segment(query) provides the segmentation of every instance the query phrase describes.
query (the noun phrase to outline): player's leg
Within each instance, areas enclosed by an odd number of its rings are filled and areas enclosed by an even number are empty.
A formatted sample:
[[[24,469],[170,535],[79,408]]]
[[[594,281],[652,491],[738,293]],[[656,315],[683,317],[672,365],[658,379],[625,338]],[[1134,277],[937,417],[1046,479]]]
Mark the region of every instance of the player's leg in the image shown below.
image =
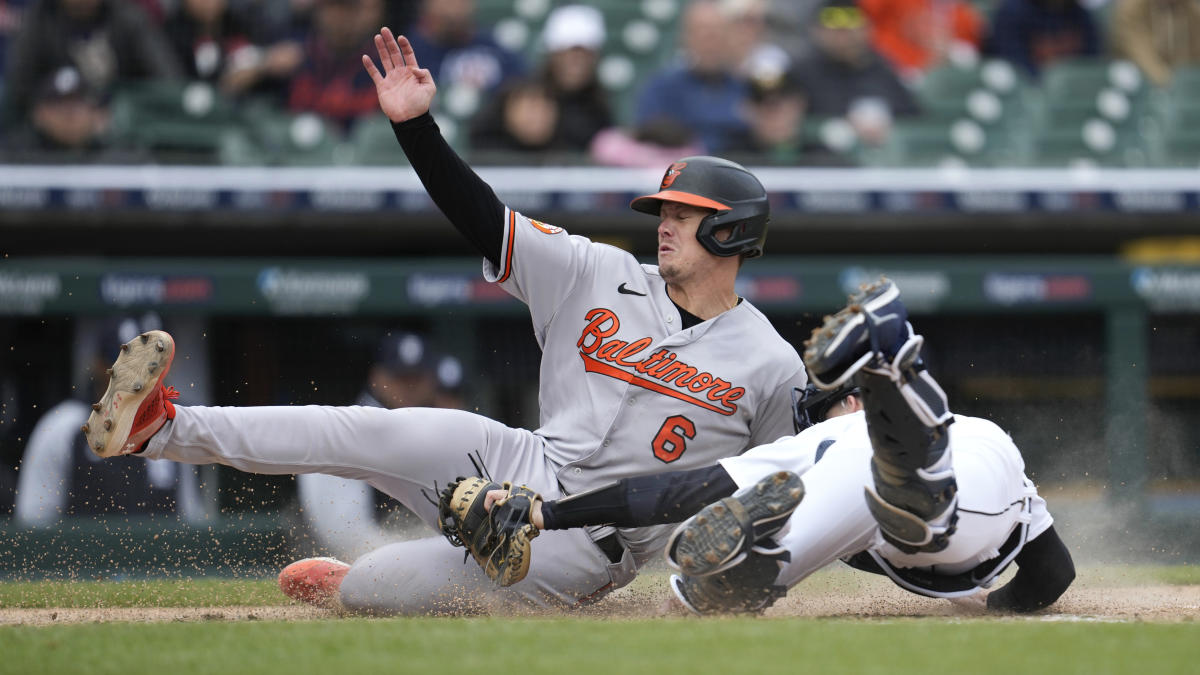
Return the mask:
[[[464,549],[453,547],[441,536],[394,543],[362,556],[354,562],[341,585],[341,605],[347,609],[368,613],[413,615],[519,611],[532,608],[571,609],[591,603],[631,581],[635,574],[631,557],[627,554],[621,563],[611,563],[583,529],[544,531],[537,540],[537,555],[532,558],[530,572],[523,580],[509,587],[498,587],[471,558],[464,559]]]
[[[698,577],[719,573],[740,564],[760,542],[773,536],[781,529],[804,497],[804,485],[799,476],[789,471],[777,471],[751,485],[738,490],[732,495],[708,505],[679,525],[668,539],[664,553],[669,564],[687,576]]]
[[[871,446],[873,485],[865,488],[868,505],[888,542],[905,552],[938,551],[947,547],[957,519],[957,488],[946,429],[953,421],[944,392],[924,367],[919,355],[924,338],[914,334],[906,320],[907,313],[894,284],[886,279],[851,297],[849,305],[825,321],[806,344],[804,359],[819,386],[853,380],[861,389]]]
[[[763,540],[737,565],[717,574],[698,577],[679,575],[672,578],[672,590],[685,607],[698,614],[762,612],[786,594],[786,590],[820,569],[844,556],[864,550],[873,540],[878,527],[861,496],[861,486],[868,480],[869,444],[865,434],[840,438],[803,476],[805,493],[784,527],[770,539]]]

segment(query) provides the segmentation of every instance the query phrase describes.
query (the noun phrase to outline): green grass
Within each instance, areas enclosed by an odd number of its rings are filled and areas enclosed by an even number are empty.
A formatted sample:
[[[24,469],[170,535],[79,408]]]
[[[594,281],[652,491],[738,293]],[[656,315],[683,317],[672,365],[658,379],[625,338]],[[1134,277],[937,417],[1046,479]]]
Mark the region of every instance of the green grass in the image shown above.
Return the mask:
[[[161,607],[275,606],[287,603],[274,579],[150,579],[115,582],[79,581],[0,582],[0,608],[82,608]],[[1124,586],[1148,584],[1200,585],[1200,565],[1174,566],[1101,566],[1080,568],[1077,583],[1083,585]],[[836,574],[818,573],[805,582],[805,588],[816,589],[842,579]],[[635,580],[633,589],[662,583],[661,575],[647,573]]]
[[[81,624],[49,628],[11,627],[0,630],[0,673],[231,674],[396,672],[563,673],[574,675],[644,673],[946,673],[1153,673],[1157,675],[1194,672],[1195,646],[1200,635],[1195,624],[1112,624],[1049,622],[1037,620],[971,621],[897,619],[884,621],[768,619],[668,620],[617,621],[579,618],[569,620],[493,619],[419,619],[157,624]]]
[[[0,626],[0,675],[55,673],[187,675],[393,673],[503,673],[579,675],[791,673],[917,673],[940,675],[948,672],[1089,674],[1128,673],[1163,675],[1194,672],[1200,624],[1192,619],[1168,623],[1095,621],[1060,615],[988,618],[813,619],[809,618],[618,619],[579,614],[551,618],[336,618],[286,622],[269,620],[67,624],[40,626]],[[273,580],[209,579],[116,582],[0,582],[0,608],[64,608],[274,606],[286,604]],[[1101,587],[1146,584],[1199,584],[1200,567],[1111,566],[1080,569],[1080,582]],[[805,585],[815,593],[845,577],[818,574]]]
[[[0,583],[0,608],[90,608],[157,607],[269,606],[287,604],[275,580],[200,579],[186,580],[136,580],[116,582],[84,581],[69,582],[61,581],[22,582]]]

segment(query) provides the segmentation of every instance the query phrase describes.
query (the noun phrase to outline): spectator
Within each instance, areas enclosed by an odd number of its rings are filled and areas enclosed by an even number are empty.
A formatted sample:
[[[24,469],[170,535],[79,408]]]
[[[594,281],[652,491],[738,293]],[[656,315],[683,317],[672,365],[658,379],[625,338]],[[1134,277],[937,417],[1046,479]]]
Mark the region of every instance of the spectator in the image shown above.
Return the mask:
[[[748,91],[746,81],[735,73],[736,65],[726,18],[717,0],[692,0],[685,9],[682,20],[682,58],[680,62],[670,65],[652,76],[641,93],[637,104],[636,123],[641,126],[664,118],[679,123],[693,133],[707,153],[720,153],[745,134],[748,128],[742,109]]]
[[[740,147],[735,148],[736,152],[750,154],[746,161],[779,165],[828,164],[834,161],[835,157],[822,146],[807,140],[803,132],[808,100],[806,93],[792,72],[765,71],[751,80],[748,106],[750,130]]]
[[[340,125],[343,130],[348,130],[359,118],[377,114],[377,101],[373,83],[362,67],[361,56],[374,50],[372,36],[382,17],[383,0],[318,0],[315,10],[313,27],[305,46],[305,60],[292,78],[287,105],[292,112],[312,112]]]
[[[1019,69],[1036,78],[1044,67],[1055,61],[1067,58],[1097,56],[1100,52],[1100,42],[1096,25],[1089,11],[1076,0],[1001,0],[993,16],[991,33],[987,51],[1010,62]]]
[[[667,118],[658,118],[644,123],[631,130],[613,127],[601,131],[594,138],[589,151],[593,161],[599,165],[653,168],[668,165],[680,157],[702,154],[703,148],[692,132],[677,121]]]
[[[6,77],[6,112],[10,121],[26,119],[35,90],[46,78],[65,66],[74,66],[88,87],[102,97],[107,97],[118,84],[139,79],[182,77],[182,69],[160,27],[149,19],[143,10],[127,0],[37,0],[25,15],[24,23],[9,54]]]
[[[720,7],[726,18],[730,47],[731,61],[739,75],[746,78],[751,78],[763,68],[770,68],[779,71],[785,70],[793,60],[784,48],[768,39],[768,16],[769,5],[768,0],[721,0]]]
[[[252,89],[263,78],[289,77],[304,58],[299,43],[285,40],[261,48],[252,42],[248,17],[231,9],[228,0],[182,0],[167,20],[164,29],[183,67],[187,78],[214,83],[227,95],[237,95]]]
[[[550,89],[541,81],[521,78],[504,85],[491,104],[480,111],[474,118],[470,134],[472,150],[482,152],[523,153],[532,156],[543,156],[547,152],[567,150],[556,133],[561,119],[560,108]]]
[[[800,85],[809,95],[808,115],[823,117],[846,117],[862,142],[873,145],[881,144],[890,132],[892,117],[916,115],[919,111],[915,99],[888,64],[871,45],[867,17],[853,0],[827,0],[818,10],[812,25],[814,50],[809,57],[797,64],[796,73]]]
[[[548,86],[558,105],[559,119],[555,135],[562,146],[573,151],[585,152],[596,133],[614,124],[608,92],[599,81],[597,67],[606,36],[603,14],[595,8],[582,5],[570,5],[557,8],[548,17],[543,33],[543,44],[547,53],[539,76]]]
[[[521,57],[498,45],[487,32],[478,30],[474,22],[475,0],[422,0],[421,10],[411,29],[405,34],[420,58],[421,67],[429,70],[441,87],[465,87],[481,92],[493,91],[508,79],[525,74],[525,65]]]
[[[1170,83],[1172,71],[1179,66],[1200,66],[1200,3],[1195,0],[1117,0],[1112,14],[1111,35],[1116,52],[1136,63],[1153,83],[1163,88]]]
[[[20,467],[13,515],[15,523],[23,527],[51,527],[65,516],[104,514],[144,514],[177,512],[187,521],[199,521],[205,514],[193,468],[168,461],[129,457],[117,462],[101,462],[89,448],[79,430],[91,412],[90,401],[99,400],[104,391],[110,354],[144,330],[158,327],[157,317],[151,315],[141,320],[124,319],[106,327],[105,334],[88,353],[90,378],[93,388],[80,397],[64,401],[49,409],[38,421],[25,448]]]
[[[85,83],[77,70],[70,66],[64,66],[41,83],[33,96],[28,120],[6,139],[6,156],[17,161],[35,161],[43,158],[52,161],[85,161],[98,157],[104,151],[109,119],[108,109],[99,98]]]
[[[872,40],[876,50],[884,56],[904,79],[912,81],[928,70],[945,62],[973,62],[977,59],[983,36],[984,24],[983,19],[970,3],[963,0],[860,0],[860,6],[867,16],[872,28]]]
[[[24,13],[28,4],[28,0],[0,0],[0,78],[6,71],[6,60],[8,51],[21,27]],[[3,89],[3,80],[0,80],[0,99],[2,99]]]
[[[315,473],[297,475],[297,490],[302,513],[319,545],[335,556],[353,558],[395,540],[397,533],[386,531],[407,520],[410,512],[397,501],[375,490],[365,482]],[[396,332],[387,334],[380,342],[375,361],[369,369],[366,386],[357,399],[356,405],[394,409],[408,407],[461,408],[462,366],[455,357],[439,356],[432,351],[425,336],[409,332]]]
[[[792,62],[798,62],[810,56],[812,49],[810,24],[824,0],[769,0],[766,12],[767,31],[766,36],[767,41],[780,46],[789,56]]]

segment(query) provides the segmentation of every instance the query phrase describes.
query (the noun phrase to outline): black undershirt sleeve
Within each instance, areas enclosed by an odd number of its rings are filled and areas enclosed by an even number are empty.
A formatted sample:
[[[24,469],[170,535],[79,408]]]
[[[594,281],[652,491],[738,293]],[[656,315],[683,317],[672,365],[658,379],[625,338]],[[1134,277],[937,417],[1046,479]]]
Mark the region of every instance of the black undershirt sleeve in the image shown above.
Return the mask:
[[[687,471],[678,471],[623,479],[611,485],[557,500],[544,502],[542,512],[545,529],[562,529],[598,525],[611,525],[619,527],[638,527],[679,522],[689,517],[708,504],[730,495],[737,489],[736,483],[720,465]]]
[[[444,139],[432,115],[427,113],[391,126],[411,165],[434,202],[451,223],[479,253],[494,265],[499,265],[503,235],[504,206],[491,188],[463,161]]]
[[[1075,570],[1071,555],[1052,525],[1048,530],[1026,543],[1014,561],[1018,566],[1018,570],[1012,581],[988,595],[987,604],[989,610],[1015,612],[1032,612],[1048,606],[1057,600],[1075,579]]]

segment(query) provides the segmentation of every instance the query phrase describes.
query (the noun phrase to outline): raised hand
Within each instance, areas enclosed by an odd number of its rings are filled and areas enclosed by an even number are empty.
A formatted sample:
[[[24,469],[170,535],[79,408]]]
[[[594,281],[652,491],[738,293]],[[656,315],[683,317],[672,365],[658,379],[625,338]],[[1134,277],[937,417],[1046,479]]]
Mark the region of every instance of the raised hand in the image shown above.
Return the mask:
[[[403,36],[395,37],[388,27],[384,27],[379,34],[375,34],[374,41],[383,70],[382,75],[369,55],[362,55],[363,65],[375,84],[380,107],[392,122],[397,123],[416,117],[428,111],[436,88],[430,71],[420,68],[410,42]]]

